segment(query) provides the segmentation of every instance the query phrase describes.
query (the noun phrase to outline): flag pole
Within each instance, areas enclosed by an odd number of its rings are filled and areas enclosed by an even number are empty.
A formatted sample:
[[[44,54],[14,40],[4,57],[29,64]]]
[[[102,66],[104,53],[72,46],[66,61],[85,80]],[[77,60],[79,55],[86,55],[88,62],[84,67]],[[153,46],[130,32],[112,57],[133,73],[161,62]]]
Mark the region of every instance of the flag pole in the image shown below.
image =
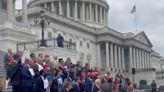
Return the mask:
[[[135,11],[135,17],[134,15],[135,19],[134,22],[135,20],[135,31],[138,32],[138,28],[137,21],[137,10],[136,10]],[[136,3],[135,1],[135,9],[136,9]]]
[[[138,32],[138,28],[137,21],[137,11],[136,0],[134,0],[135,6],[135,17],[134,15],[135,19],[135,31]]]

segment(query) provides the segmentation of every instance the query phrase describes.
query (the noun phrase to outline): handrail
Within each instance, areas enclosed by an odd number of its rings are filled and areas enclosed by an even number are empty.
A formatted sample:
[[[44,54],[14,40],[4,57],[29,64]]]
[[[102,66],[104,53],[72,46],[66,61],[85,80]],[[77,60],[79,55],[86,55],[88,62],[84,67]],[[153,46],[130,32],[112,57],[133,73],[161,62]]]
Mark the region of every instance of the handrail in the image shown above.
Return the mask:
[[[21,50],[19,48],[23,46],[23,50],[32,49],[34,48],[35,49],[40,47],[40,40],[35,40],[37,41],[23,42],[18,42],[17,45],[17,50]],[[66,41],[63,42],[64,47],[62,47],[68,49],[72,50],[76,50],[76,44],[72,42]],[[45,39],[47,43],[47,47],[58,47],[57,40],[58,39]]]

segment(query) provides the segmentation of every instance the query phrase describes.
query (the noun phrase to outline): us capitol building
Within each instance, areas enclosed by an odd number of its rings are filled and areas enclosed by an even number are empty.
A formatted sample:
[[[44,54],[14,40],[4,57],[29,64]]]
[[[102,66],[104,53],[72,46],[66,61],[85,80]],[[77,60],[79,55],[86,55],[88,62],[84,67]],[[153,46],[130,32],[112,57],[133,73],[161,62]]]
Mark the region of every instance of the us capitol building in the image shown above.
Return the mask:
[[[152,50],[153,45],[144,32],[137,32],[121,33],[109,27],[108,26],[108,14],[109,6],[106,0],[30,0],[27,4],[27,0],[22,0],[22,10],[15,10],[15,0],[0,0],[0,44],[1,42],[0,49],[6,51],[9,47],[16,51],[17,50],[24,50],[27,54],[28,52],[43,53],[48,53],[52,58],[54,54],[64,58],[71,57],[73,62],[80,61],[84,65],[85,63],[89,63],[90,67],[96,66],[105,71],[109,71],[113,73],[117,73],[120,69],[123,73],[123,74],[131,79],[131,72],[132,68],[136,68],[135,82],[139,82],[141,80],[147,80],[149,84],[154,80],[160,80],[161,73],[159,71],[161,70],[159,60],[160,62],[160,55]],[[41,10],[45,12],[44,15],[51,22],[45,29],[45,38],[47,41],[48,47],[43,48],[38,45],[41,38],[41,27],[34,24],[34,20],[39,16]],[[56,43],[55,38],[57,38],[58,34],[62,35],[65,41],[64,44],[64,48],[61,48],[55,45]]]

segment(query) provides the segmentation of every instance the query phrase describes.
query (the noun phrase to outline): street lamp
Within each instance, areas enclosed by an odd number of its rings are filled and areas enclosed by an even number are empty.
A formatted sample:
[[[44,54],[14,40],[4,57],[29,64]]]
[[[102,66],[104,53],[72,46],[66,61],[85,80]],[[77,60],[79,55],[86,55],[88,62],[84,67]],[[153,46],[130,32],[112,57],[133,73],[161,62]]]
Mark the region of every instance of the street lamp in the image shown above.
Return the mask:
[[[40,46],[47,47],[47,43],[44,37],[44,30],[50,23],[50,22],[47,18],[46,20],[46,16],[43,14],[46,13],[42,10],[41,10],[39,15],[41,16],[35,18],[34,20],[35,24],[41,27],[42,31],[42,37]]]

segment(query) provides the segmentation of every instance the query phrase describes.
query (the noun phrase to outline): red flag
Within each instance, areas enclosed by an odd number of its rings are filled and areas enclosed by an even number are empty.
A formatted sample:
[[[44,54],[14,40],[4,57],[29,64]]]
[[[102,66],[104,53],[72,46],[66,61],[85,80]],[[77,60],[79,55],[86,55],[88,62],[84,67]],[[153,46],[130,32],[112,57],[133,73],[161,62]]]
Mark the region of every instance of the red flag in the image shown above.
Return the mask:
[[[136,6],[134,5],[131,11],[131,14],[134,14],[136,11]]]

